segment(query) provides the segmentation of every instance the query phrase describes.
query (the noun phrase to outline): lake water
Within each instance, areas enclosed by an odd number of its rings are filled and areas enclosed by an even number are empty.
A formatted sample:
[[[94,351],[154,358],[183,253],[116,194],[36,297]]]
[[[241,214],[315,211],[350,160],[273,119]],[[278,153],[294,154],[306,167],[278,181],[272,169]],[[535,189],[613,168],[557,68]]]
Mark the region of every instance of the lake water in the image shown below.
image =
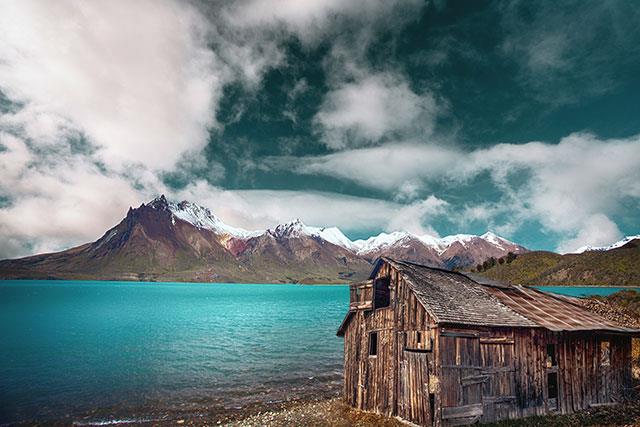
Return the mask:
[[[348,307],[348,286],[259,285],[44,281],[0,281],[0,424],[27,420],[63,420],[81,423],[97,423],[114,419],[158,419],[200,415],[211,417],[259,402],[276,402],[288,399],[333,396],[339,394],[342,384],[342,340],[335,333]]]
[[[579,297],[588,296],[605,296],[623,290],[634,290],[640,292],[640,287],[631,288],[627,287],[587,287],[555,286],[536,286],[536,288],[543,291],[566,295]]]
[[[21,421],[59,421],[92,424],[126,420],[161,420],[200,416],[212,419],[234,411],[243,411],[257,403],[270,403],[292,399],[320,398],[339,395],[342,385],[342,339],[334,335],[348,307],[348,286],[248,285],[220,284],[38,281],[0,281],[0,424]],[[550,288],[545,290],[572,294],[612,292],[612,288]]]

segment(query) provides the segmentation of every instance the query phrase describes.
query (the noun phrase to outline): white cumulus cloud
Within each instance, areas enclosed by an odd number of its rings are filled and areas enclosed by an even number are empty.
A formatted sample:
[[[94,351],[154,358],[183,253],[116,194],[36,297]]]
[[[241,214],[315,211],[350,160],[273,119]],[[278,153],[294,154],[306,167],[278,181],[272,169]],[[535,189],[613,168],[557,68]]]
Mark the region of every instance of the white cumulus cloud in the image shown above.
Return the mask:
[[[367,74],[357,81],[343,84],[328,93],[314,121],[321,129],[321,138],[330,147],[338,149],[372,144],[384,140],[412,137],[417,135],[426,136],[432,134],[438,110],[434,97],[429,93],[417,94],[409,87],[408,82],[396,73]]]
[[[87,2],[64,0],[55,2],[25,1],[0,3],[0,88],[11,100],[25,105],[15,120],[22,120],[31,133],[39,133],[38,142],[47,134],[54,136],[61,123],[84,133],[92,143],[100,149],[99,154],[110,164],[119,165],[135,162],[154,168],[170,167],[183,151],[204,146],[207,140],[207,128],[215,125],[214,115],[223,82],[227,79],[225,67],[207,47],[207,24],[197,11],[187,5],[169,0],[125,2]]]

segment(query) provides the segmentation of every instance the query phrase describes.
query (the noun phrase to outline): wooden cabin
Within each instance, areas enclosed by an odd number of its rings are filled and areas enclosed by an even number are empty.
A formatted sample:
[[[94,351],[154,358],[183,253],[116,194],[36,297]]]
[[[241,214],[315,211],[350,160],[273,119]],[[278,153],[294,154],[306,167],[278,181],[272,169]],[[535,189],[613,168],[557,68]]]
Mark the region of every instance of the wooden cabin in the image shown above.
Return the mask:
[[[351,285],[350,308],[338,331],[338,336],[344,336],[344,396],[349,405],[359,409],[401,418],[423,426],[461,425],[556,413],[566,414],[591,407],[614,404],[623,400],[631,389],[631,339],[640,331],[622,327],[580,307],[574,298],[541,292],[533,288],[485,282],[463,274],[382,257],[377,263],[367,281]]]

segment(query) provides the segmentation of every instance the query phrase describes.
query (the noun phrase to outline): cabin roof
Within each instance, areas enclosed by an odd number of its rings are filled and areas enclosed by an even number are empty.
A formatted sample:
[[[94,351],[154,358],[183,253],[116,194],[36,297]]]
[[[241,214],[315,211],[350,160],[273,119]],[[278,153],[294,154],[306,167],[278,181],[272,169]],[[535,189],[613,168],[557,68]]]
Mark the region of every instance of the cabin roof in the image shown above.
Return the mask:
[[[538,325],[553,331],[591,331],[596,330],[616,332],[639,332],[638,330],[621,326],[603,317],[580,306],[576,298],[548,293],[527,286],[511,286],[507,288],[501,288],[493,287],[488,290],[503,303],[534,322]]]
[[[399,261],[388,258],[382,258],[377,263],[388,262],[403,275],[408,285],[414,292],[419,301],[438,323],[449,323],[485,326],[529,327],[537,326],[534,322],[502,303],[483,286],[463,274],[404,261]],[[379,265],[375,266],[372,277],[377,273]]]
[[[401,274],[420,302],[437,323],[444,323],[483,326],[524,327],[541,327],[553,331],[602,331],[640,334],[640,330],[624,327],[582,307],[576,298],[548,293],[529,287],[512,285],[484,278],[476,275],[471,277],[461,273],[383,257],[378,260],[369,278],[374,279],[382,265],[387,262]],[[355,312],[349,311],[338,331],[338,335],[342,335]]]

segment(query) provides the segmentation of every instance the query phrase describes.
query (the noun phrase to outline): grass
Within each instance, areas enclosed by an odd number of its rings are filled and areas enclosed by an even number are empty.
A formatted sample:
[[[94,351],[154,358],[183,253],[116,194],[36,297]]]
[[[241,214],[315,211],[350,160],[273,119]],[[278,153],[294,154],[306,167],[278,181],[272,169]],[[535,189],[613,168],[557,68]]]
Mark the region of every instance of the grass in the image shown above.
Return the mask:
[[[486,424],[486,426],[499,427],[561,427],[598,426],[640,425],[640,402],[635,402],[608,407],[595,408],[568,415],[535,416],[516,420],[508,420],[490,424]]]

